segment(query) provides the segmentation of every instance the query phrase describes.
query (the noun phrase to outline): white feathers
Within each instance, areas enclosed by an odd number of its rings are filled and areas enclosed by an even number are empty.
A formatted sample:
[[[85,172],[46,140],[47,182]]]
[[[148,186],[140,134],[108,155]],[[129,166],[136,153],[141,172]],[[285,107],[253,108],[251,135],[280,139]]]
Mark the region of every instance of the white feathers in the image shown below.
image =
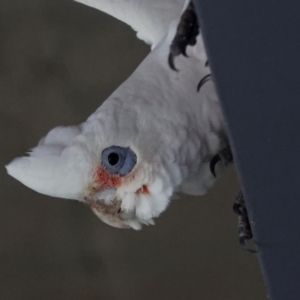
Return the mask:
[[[158,0],[77,0],[102,10],[124,21],[138,31],[138,36],[152,44],[154,49],[132,75],[129,79],[124,82],[87,121],[76,127],[56,127],[29,153],[29,157],[17,158],[7,166],[8,173],[27,186],[41,193],[56,197],[75,199],[88,203],[99,218],[110,225],[122,228],[131,227],[135,229],[141,228],[141,224],[153,224],[153,218],[158,217],[167,207],[175,190],[181,189],[188,194],[202,195],[215,181],[205,160],[219,150],[225,131],[225,125],[213,83],[209,83],[197,94],[196,87],[200,79],[209,72],[209,68],[205,67],[206,57],[202,41],[199,36],[197,46],[188,49],[189,58],[179,57],[175,62],[181,72],[172,72],[167,63],[170,42],[168,30],[172,20],[180,17],[184,1]],[[101,164],[101,152],[110,146],[128,147],[135,153],[137,161],[132,171],[124,176],[111,176]]]
[[[39,143],[39,147],[41,145],[48,145],[67,146],[69,145],[75,140],[73,139],[81,133],[81,127],[79,126],[72,126],[66,127],[60,126],[53,129],[48,133],[46,137],[42,138]]]

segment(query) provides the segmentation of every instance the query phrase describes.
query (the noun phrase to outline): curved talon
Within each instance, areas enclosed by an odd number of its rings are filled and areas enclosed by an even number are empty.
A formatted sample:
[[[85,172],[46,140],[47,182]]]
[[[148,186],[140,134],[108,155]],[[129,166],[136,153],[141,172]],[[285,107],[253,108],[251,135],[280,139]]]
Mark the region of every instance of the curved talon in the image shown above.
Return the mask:
[[[180,71],[175,67],[174,60],[174,55],[171,53],[169,53],[168,59],[168,63],[171,69],[175,71]]]
[[[246,251],[253,254],[253,253],[257,253],[258,251],[253,249],[249,247],[248,246],[246,242],[246,240],[250,239],[252,238],[243,237],[245,236],[240,236],[239,239],[239,243],[242,248]]]
[[[192,1],[191,1],[182,15],[179,23],[177,29],[175,36],[170,46],[169,62],[169,66],[170,66],[172,70],[178,71],[175,66],[174,62],[174,58],[182,54],[183,56],[187,57],[186,50],[188,46],[194,46],[197,41],[197,37],[199,33],[198,19],[195,10],[194,6]]]
[[[209,74],[207,75],[201,79],[197,86],[197,92],[199,92],[201,88],[207,81],[211,80],[211,74]]]
[[[186,53],[186,48],[182,48],[181,50],[181,54],[186,57],[188,57],[188,55]]]
[[[210,164],[210,170],[214,177],[216,177],[215,168],[216,164],[220,161],[221,161],[221,158],[219,154],[216,155],[211,159]]]

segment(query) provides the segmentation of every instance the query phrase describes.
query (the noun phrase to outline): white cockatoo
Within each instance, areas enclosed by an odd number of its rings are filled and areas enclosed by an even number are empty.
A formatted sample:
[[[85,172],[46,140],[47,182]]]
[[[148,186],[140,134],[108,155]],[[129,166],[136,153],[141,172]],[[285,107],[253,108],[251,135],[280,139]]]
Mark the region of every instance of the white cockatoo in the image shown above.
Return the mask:
[[[57,127],[50,131],[27,156],[15,159],[6,167],[9,174],[30,188],[42,194],[68,199],[74,199],[87,203],[98,217],[107,224],[120,228],[129,228],[140,229],[143,224],[153,224],[153,219],[159,216],[167,207],[176,191],[194,195],[203,195],[213,184],[215,179],[210,170],[209,159],[226,144],[226,127],[213,82],[209,80],[198,94],[196,88],[198,81],[210,72],[209,67],[205,66],[207,59],[201,36],[198,36],[196,45],[187,49],[188,58],[181,56],[176,59],[176,66],[181,71],[175,72],[169,68],[168,61],[169,49],[182,13],[189,1],[178,0],[76,0],[105,12],[128,24],[136,31],[139,38],[151,45],[151,52],[135,71],[85,122],[77,126],[65,127]]]

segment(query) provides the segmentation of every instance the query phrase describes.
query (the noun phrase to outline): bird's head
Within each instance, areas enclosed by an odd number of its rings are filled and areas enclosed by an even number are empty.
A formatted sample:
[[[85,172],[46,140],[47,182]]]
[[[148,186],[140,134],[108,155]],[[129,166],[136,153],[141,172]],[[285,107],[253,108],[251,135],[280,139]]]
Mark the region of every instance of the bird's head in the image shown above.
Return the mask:
[[[14,159],[11,163],[6,166],[8,173],[28,187],[40,193],[61,198],[78,200],[87,204],[100,219],[109,225],[120,228],[129,228],[140,229],[143,224],[153,224],[153,218],[158,217],[160,213],[166,209],[174,189],[172,180],[159,161],[150,160],[140,143],[135,143],[133,139],[116,139],[116,143],[100,135],[95,131],[93,126],[87,130],[80,127],[58,127],[50,131],[46,137],[41,140],[37,147],[31,150],[28,156]]]

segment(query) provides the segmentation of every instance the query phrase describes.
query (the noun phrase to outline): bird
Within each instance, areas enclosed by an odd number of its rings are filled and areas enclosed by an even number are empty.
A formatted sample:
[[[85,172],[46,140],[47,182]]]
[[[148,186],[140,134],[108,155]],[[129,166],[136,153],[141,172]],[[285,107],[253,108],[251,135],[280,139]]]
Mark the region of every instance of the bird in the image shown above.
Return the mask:
[[[210,72],[201,34],[196,35],[194,43],[184,50],[189,59],[182,56],[176,58],[176,67],[181,71],[175,72],[169,67],[168,59],[172,42],[182,15],[191,1],[177,0],[75,0],[79,3],[90,6],[111,15],[132,27],[137,33],[137,37],[150,45],[151,51],[130,77],[121,84],[87,120],[76,126],[59,126],[53,129],[40,140],[37,146],[31,149],[25,156],[16,158],[6,166],[8,174],[36,192],[49,196],[79,201],[89,206],[99,219],[111,226],[121,228],[141,229],[143,225],[153,225],[155,221],[167,208],[173,199],[179,192],[196,196],[204,195],[214,184],[217,179],[211,171],[210,160],[228,143],[226,123],[221,108],[214,83],[211,79],[197,91],[198,79],[207,76]],[[222,172],[220,165],[218,176]]]

